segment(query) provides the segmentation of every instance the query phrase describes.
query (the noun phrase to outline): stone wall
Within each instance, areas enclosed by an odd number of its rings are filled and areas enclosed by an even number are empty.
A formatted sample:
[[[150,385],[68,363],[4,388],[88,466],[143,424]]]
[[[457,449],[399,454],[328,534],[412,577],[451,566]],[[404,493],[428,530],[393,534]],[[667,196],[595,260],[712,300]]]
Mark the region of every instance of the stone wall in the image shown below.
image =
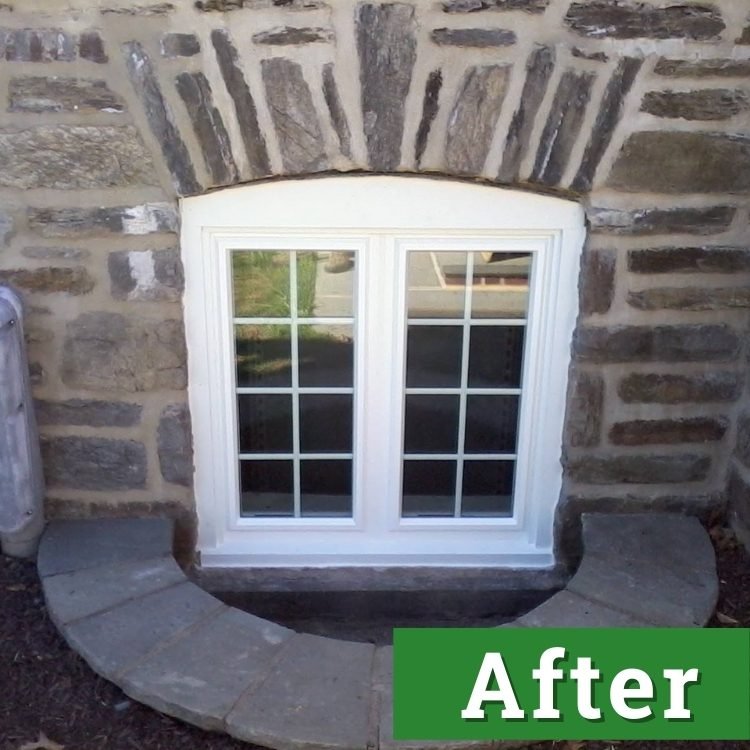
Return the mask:
[[[750,524],[750,420],[747,410],[750,146],[750,10],[735,0],[617,0],[430,0],[386,4],[315,0],[205,0],[178,2],[107,0],[11,0],[0,7],[0,278],[22,290],[28,305],[29,346],[48,488],[48,515],[168,513],[192,525],[191,453],[181,296],[178,197],[268,177],[351,171],[426,173],[480,180],[576,197],[588,211],[589,238],[579,285],[581,312],[575,337],[563,462],[566,478],[558,529],[562,544],[574,538],[579,510],[681,509],[701,514],[722,506],[729,485],[737,515]]]

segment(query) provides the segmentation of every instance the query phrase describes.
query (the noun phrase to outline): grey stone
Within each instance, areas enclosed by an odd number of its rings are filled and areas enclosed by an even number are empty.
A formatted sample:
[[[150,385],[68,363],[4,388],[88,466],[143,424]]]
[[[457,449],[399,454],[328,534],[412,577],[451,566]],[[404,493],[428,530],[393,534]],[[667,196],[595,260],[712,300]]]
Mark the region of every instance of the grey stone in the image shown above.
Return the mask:
[[[737,422],[737,433],[735,454],[738,460],[746,467],[750,470],[750,412],[746,411],[739,414]]]
[[[735,287],[718,288],[710,287],[680,287],[652,288],[637,292],[628,292],[627,302],[633,307],[644,310],[653,310],[672,309],[696,311],[730,309],[740,309],[750,307],[750,288],[745,286]]]
[[[626,403],[656,403],[673,404],[723,402],[733,402],[739,398],[743,388],[742,378],[735,372],[718,371],[691,375],[652,373],[633,373],[623,378],[618,385],[618,395]]]
[[[727,488],[727,514],[733,530],[748,551],[750,549],[750,482],[741,473],[736,466],[731,467]]]
[[[132,41],[124,44],[122,48],[131,82],[142,104],[152,132],[160,146],[175,187],[180,194],[187,195],[201,192],[202,188],[196,177],[193,165],[184,142],[175,123],[174,118],[164,99],[150,59],[139,42]]]
[[[581,126],[590,97],[596,74],[586,71],[567,70],[563,74],[558,85],[541,138],[530,180],[553,186],[560,182],[570,157],[571,152],[580,133]]]
[[[83,265],[74,267],[55,267],[16,269],[6,269],[0,270],[0,282],[8,283],[32,293],[39,294],[47,294],[62,293],[75,296],[86,294],[94,288],[94,280]]]
[[[143,235],[162,232],[177,233],[178,219],[174,206],[169,203],[147,203],[135,206],[121,206],[98,208],[28,208],[27,213],[28,227],[44,237],[76,237],[80,238],[113,235]]]
[[[571,186],[575,190],[582,192],[588,191],[592,186],[596,170],[610,142],[614,131],[621,118],[623,106],[643,62],[641,58],[625,57],[619,61],[606,87],[597,116],[578,171]]]
[[[136,4],[130,3],[119,6],[115,5],[102,8],[100,12],[104,15],[147,16],[163,16],[168,15],[174,11],[175,7],[172,3],[166,2],[160,2],[149,4]]]
[[[157,646],[208,617],[215,616],[227,608],[217,600],[192,583],[184,582],[124,603],[112,609],[63,626],[62,632],[67,641],[88,663],[98,674],[111,680],[145,657]]]
[[[485,10],[498,11],[520,11],[532,14],[536,14],[543,13],[549,5],[550,0],[444,0],[442,3],[442,10],[447,13],[472,13]]]
[[[607,54],[603,52],[590,52],[579,47],[573,46],[570,50],[572,56],[581,59],[599,62],[608,62],[609,58]]]
[[[295,27],[283,26],[256,33],[252,35],[252,40],[255,44],[266,45],[299,45],[319,42],[330,43],[336,40],[332,29],[317,27]]]
[[[351,134],[346,113],[340,97],[334,74],[333,63],[326,63],[323,67],[322,72],[324,97],[329,111],[331,122],[338,139],[341,152],[346,158],[351,158]]]
[[[734,273],[750,271],[750,249],[724,246],[703,246],[701,247],[672,247],[632,250],[628,252],[628,271],[635,273],[646,273],[650,274],[667,273]]]
[[[116,401],[106,401],[76,398],[62,401],[55,401],[40,399],[35,400],[35,414],[38,423],[44,425],[59,425],[131,427],[140,423],[143,406],[139,404]]]
[[[590,208],[587,213],[592,232],[620,235],[631,235],[684,234],[707,235],[720,233],[728,229],[736,213],[736,207],[719,205],[703,208],[649,208],[630,210],[599,208]]]
[[[76,59],[76,37],[59,28],[48,28],[22,29],[0,28],[0,56],[7,61],[18,62],[69,62]]]
[[[184,287],[183,269],[178,248],[165,249],[167,250],[117,251],[109,254],[108,267],[110,277],[112,294],[115,299],[153,301],[179,301]]]
[[[0,211],[0,246],[6,245],[15,232],[15,224],[12,216],[4,212]]]
[[[258,123],[256,107],[240,66],[237,51],[229,39],[228,31],[222,29],[216,29],[211,32],[211,38],[225,85],[233,101],[237,120],[251,171],[253,177],[262,177],[272,174],[265,141]]]
[[[107,312],[87,312],[80,315],[66,326],[61,372],[62,381],[71,388],[133,392],[167,389],[183,390],[186,385],[186,353],[182,321],[174,319],[151,320]]]
[[[257,688],[261,684],[283,644],[293,635],[292,631],[235,609],[224,609],[215,617],[200,623],[171,644],[146,658],[124,674],[120,683],[128,694],[158,710],[209,730],[222,731],[224,718],[244,692]]]
[[[375,648],[369,644],[341,641],[303,634],[297,634],[289,640],[261,689],[242,696],[226,719],[227,731],[236,738],[266,746],[303,749],[322,748],[339,749],[364,748],[368,745],[371,696],[370,682]],[[335,721],[331,718],[333,707],[335,707]]]
[[[107,63],[109,59],[104,49],[103,41],[98,31],[94,30],[86,30],[81,33],[79,39],[79,54],[81,58],[99,64]]]
[[[288,173],[296,174],[320,171],[326,169],[328,165],[324,142],[318,117],[309,88],[304,78],[301,65],[285,58],[262,59],[261,66],[267,101],[279,142],[284,170]]]
[[[746,59],[719,58],[709,59],[680,59],[660,58],[657,62],[654,71],[658,75],[673,77],[691,77],[695,78],[714,77],[730,77],[745,78],[750,75],[750,60]]]
[[[52,125],[28,128],[21,131],[0,133],[0,185],[25,189],[42,187],[64,189],[117,187],[133,185],[156,185],[157,181],[153,162],[134,126],[84,126]]]
[[[613,608],[604,603],[592,601],[568,590],[564,590],[556,594],[544,603],[518,619],[515,624],[523,627],[536,628],[586,628],[653,627],[652,623],[621,611],[615,599]]]
[[[581,361],[600,362],[676,362],[731,361],[736,358],[740,347],[740,338],[729,326],[718,324],[684,324],[682,325],[590,327],[580,327],[574,332],[573,349],[575,357]]]
[[[617,445],[639,446],[656,444],[699,443],[722,440],[729,426],[728,420],[723,417],[689,417],[687,418],[634,420],[613,423],[608,434],[610,442]]]
[[[80,114],[101,111],[112,113],[123,113],[126,108],[124,100],[110,89],[105,81],[80,78],[28,76],[10,78],[9,87],[9,111],[20,112],[76,112]]]
[[[157,447],[160,467],[162,475],[166,481],[185,486],[191,486],[193,473],[192,446],[192,436],[189,410],[187,404],[171,404],[161,412],[157,435]]]
[[[75,261],[80,261],[87,260],[90,256],[90,252],[82,248],[78,248],[47,246],[30,246],[22,249],[21,254],[25,257],[36,260]]]
[[[586,250],[583,256],[579,281],[579,295],[581,312],[585,315],[606,313],[610,309],[614,295],[614,280],[616,256],[615,252],[610,250]]]
[[[29,376],[31,385],[36,386],[44,385],[46,381],[46,372],[40,363],[36,362],[31,362],[29,365]]]
[[[661,7],[649,3],[620,0],[614,3],[609,0],[586,0],[586,2],[573,2],[565,17],[565,24],[577,33],[594,38],[632,39],[637,38],[662,39],[686,39],[702,41],[717,39],[725,27],[720,11],[714,5],[678,3]]]
[[[445,152],[445,163],[449,173],[477,175],[481,173],[491,145],[496,125],[501,112],[509,81],[511,68],[507,65],[489,65],[485,66],[473,66],[467,70],[461,84],[449,120],[447,132]]]
[[[452,46],[486,48],[512,46],[518,40],[514,31],[500,28],[438,28],[431,31],[431,38],[434,43],[443,46]]]
[[[405,117],[405,101],[410,87],[413,69],[416,59],[416,26],[414,5],[402,3],[383,4],[364,3],[357,6],[356,17],[357,46],[359,55],[362,110],[365,136],[370,167],[377,171],[391,171],[399,166],[401,159],[401,146]]]
[[[199,53],[201,48],[199,39],[194,34],[186,33],[164,33],[160,39],[160,47],[161,55],[166,58],[189,57],[195,56]]]
[[[52,521],[48,526],[41,541],[37,561],[39,576],[44,577],[135,560],[146,560],[169,555],[172,550],[173,525],[171,521],[151,518],[124,518],[112,519]]]
[[[705,121],[728,119],[750,108],[750,101],[744,91],[733,89],[700,89],[691,91],[650,91],[645,93],[640,110],[658,117]]]
[[[143,489],[146,485],[147,461],[145,446],[138,441],[93,437],[66,436],[62,437],[43,437],[41,443],[44,472],[47,486],[101,491],[110,490]]]
[[[750,190],[750,136],[719,133],[668,131],[646,131],[632,134],[628,139],[618,157],[607,180],[607,185],[624,190],[672,193],[746,192]]]
[[[47,577],[42,580],[47,609],[56,625],[60,628],[64,624],[87,617],[125,602],[185,581],[185,575],[172,558],[167,556],[142,560],[122,561]]]
[[[569,459],[566,466],[568,476],[575,481],[590,484],[651,484],[692,482],[704,480],[707,476],[711,463],[709,456],[695,454],[649,455],[620,455],[608,456],[590,454]]]
[[[430,72],[425,87],[425,91],[423,101],[422,114],[418,128],[415,141],[415,162],[418,169],[420,167],[433,121],[437,114],[439,106],[439,95],[442,87],[443,79],[441,70],[438,69]]]
[[[194,7],[201,12],[226,12],[246,8],[255,10],[279,7],[290,11],[313,10],[328,7],[327,3],[320,0],[196,0]]]
[[[750,45],[750,24],[743,29],[741,35],[735,39],[735,44],[742,45]]]
[[[604,401],[604,383],[602,377],[597,374],[576,370],[571,378],[571,382],[566,419],[566,439],[568,444],[573,447],[591,447],[600,444]]]
[[[213,185],[225,185],[238,182],[239,176],[232,152],[232,146],[221,115],[214,104],[211,88],[207,78],[202,72],[194,73],[185,72],[176,77],[176,87],[190,115],[196,137],[201,148],[205,164],[211,176]]]

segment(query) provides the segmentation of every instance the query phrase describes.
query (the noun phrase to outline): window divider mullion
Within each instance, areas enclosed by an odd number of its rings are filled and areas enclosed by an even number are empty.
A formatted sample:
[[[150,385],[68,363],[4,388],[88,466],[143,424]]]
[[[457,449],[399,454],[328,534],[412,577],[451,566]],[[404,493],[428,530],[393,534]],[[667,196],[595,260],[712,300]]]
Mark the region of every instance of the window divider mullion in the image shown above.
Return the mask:
[[[291,369],[292,385],[291,393],[292,397],[293,457],[293,492],[294,518],[301,518],[301,482],[300,459],[299,374],[298,319],[297,272],[297,251],[290,251],[290,306],[291,328],[291,351],[292,365]]]
[[[456,478],[454,517],[461,518],[463,494],[462,489],[463,485],[464,455],[466,423],[468,374],[469,345],[473,282],[473,252],[467,252],[464,305],[461,365],[459,403],[459,413]]]

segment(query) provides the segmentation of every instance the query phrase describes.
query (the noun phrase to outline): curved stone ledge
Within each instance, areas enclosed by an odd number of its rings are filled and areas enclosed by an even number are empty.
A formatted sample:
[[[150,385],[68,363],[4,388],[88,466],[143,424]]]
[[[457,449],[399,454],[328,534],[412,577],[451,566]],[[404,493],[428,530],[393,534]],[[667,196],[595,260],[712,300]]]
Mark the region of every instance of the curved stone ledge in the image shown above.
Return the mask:
[[[38,563],[49,614],[71,647],[97,672],[140,702],[195,725],[279,750],[332,750],[404,747],[413,750],[519,746],[525,743],[404,743],[392,739],[392,648],[325,638],[296,632],[227,606],[187,579],[172,557],[172,522],[156,519],[58,521],[49,525],[40,545]],[[703,627],[713,612],[718,594],[714,552],[707,534],[695,519],[671,514],[583,515],[584,559],[566,588],[512,623],[511,627]]]

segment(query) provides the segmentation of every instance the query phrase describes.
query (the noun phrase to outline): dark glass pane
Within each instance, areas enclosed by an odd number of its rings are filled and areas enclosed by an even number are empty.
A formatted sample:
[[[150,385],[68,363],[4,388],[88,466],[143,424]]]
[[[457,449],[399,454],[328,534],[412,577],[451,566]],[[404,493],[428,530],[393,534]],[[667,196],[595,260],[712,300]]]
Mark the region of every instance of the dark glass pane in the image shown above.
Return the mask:
[[[293,485],[293,461],[281,460],[240,461],[241,516],[245,517],[252,516],[293,516],[294,512]]]
[[[456,461],[404,461],[403,466],[402,501],[402,517],[433,516],[453,517],[455,509]]]
[[[461,512],[462,517],[473,516],[486,517],[490,516],[505,517],[512,515],[512,497],[515,465],[514,461],[469,461],[464,461]]]
[[[237,385],[250,387],[271,386],[290,386],[292,365],[291,352],[290,327],[282,325],[236,325],[235,330],[236,364],[237,368]]]
[[[524,318],[527,312],[531,255],[527,253],[514,252],[485,252],[474,254],[473,288],[472,297],[472,318]]]
[[[301,387],[351,387],[353,383],[353,342],[352,327],[348,325],[325,326],[321,325],[300,325],[298,329],[299,383]]]
[[[503,387],[519,387],[521,380],[525,326],[486,326],[476,325],[471,327],[469,349],[468,386],[488,388]]]
[[[352,462],[348,460],[301,460],[300,465],[301,497],[301,516],[306,517],[312,516],[323,517],[352,517]]]
[[[408,253],[408,318],[463,318],[466,275],[466,264],[467,252],[430,252],[420,251]]]
[[[459,407],[459,397],[451,395],[406,395],[404,433],[404,453],[453,453],[457,450]]]
[[[456,387],[460,385],[463,330],[462,326],[444,326],[409,326],[407,337],[406,372],[406,387]]]
[[[289,452],[293,451],[292,424],[292,396],[285,394],[239,394],[238,399],[238,416],[240,453]]]
[[[232,279],[235,317],[290,317],[290,253],[285,251],[233,251],[232,256]]]
[[[300,420],[300,450],[304,453],[327,452],[352,452],[352,429],[353,423],[352,394],[301,394],[299,398]]]
[[[468,395],[466,408],[465,453],[515,453],[516,443],[518,416],[518,396],[486,396]]]
[[[355,253],[332,251],[330,252],[297,252],[298,317],[352,317],[352,305]]]

